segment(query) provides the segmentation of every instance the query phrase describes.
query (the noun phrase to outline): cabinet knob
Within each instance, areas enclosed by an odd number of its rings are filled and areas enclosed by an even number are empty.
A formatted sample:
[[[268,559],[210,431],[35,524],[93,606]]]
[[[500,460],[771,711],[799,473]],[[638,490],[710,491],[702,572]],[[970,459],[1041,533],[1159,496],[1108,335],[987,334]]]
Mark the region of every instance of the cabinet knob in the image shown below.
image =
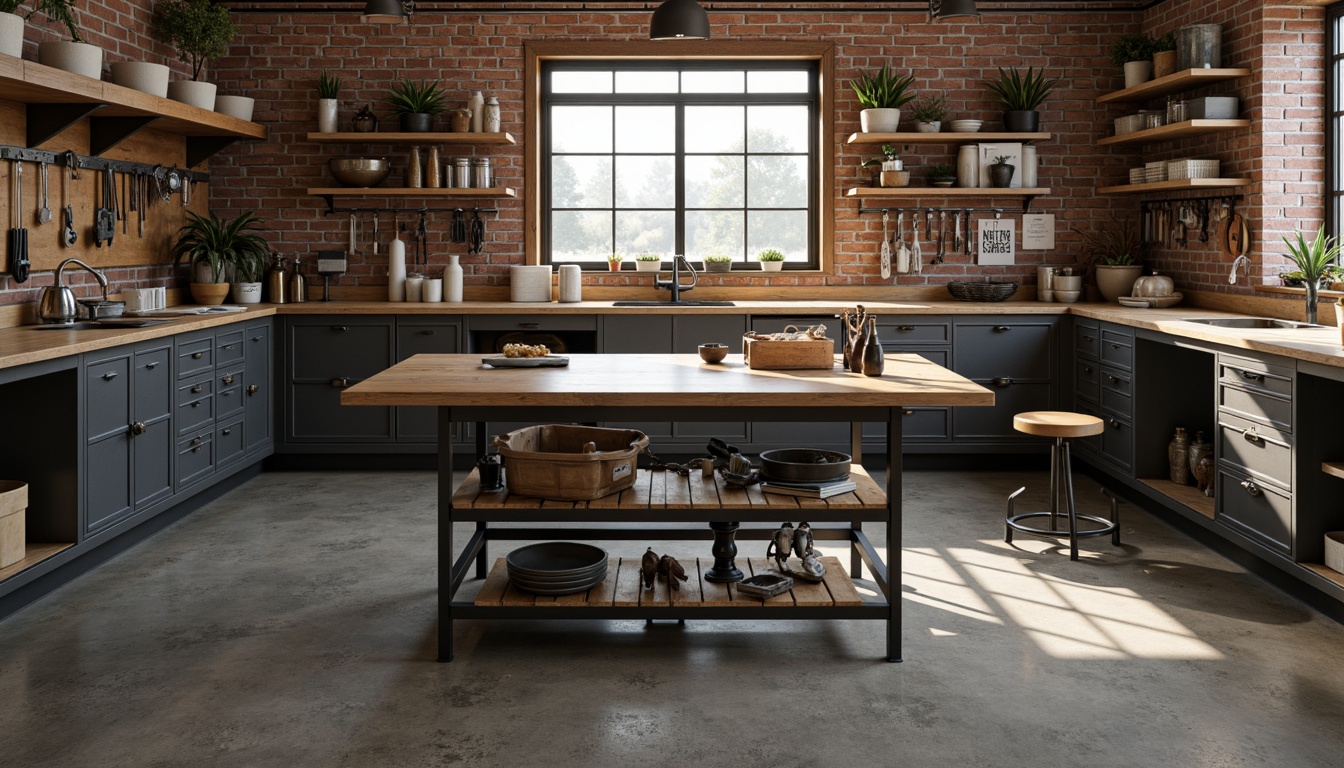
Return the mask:
[[[337,388],[344,388],[350,386],[353,382],[347,377],[338,377],[330,379],[330,386]]]
[[[896,330],[903,332],[911,332],[915,330],[915,326],[903,325],[902,326],[898,326]]]
[[[1250,371],[1243,370],[1239,373],[1245,380],[1256,382],[1263,382],[1266,377],[1262,374]]]
[[[1096,337],[1084,335],[1080,338],[1087,342],[1091,342],[1096,341]]]
[[[231,385],[234,381],[234,375],[229,375],[221,378],[222,383],[226,385]]]
[[[190,393],[202,393],[203,389],[202,385],[199,384],[191,388]]]
[[[996,332],[1000,333],[1009,331],[1011,329],[1010,326],[1001,325],[999,326],[994,326],[993,329]]]
[[[262,336],[252,336],[254,337],[250,337],[250,341],[254,342],[258,342],[263,340],[265,338]]]
[[[1084,372],[1089,374],[1093,373],[1094,369],[1090,366],[1084,366],[1084,369],[1083,367]]]
[[[197,400],[199,401],[193,401],[190,406],[192,408],[197,408],[201,405],[201,401]]]
[[[246,391],[249,396],[255,395],[259,390],[259,386],[255,384],[248,386]]]
[[[203,352],[196,352],[191,355],[192,360],[193,359],[201,359],[203,356]]]
[[[1243,431],[1242,437],[1248,442],[1255,444],[1263,442],[1263,438],[1258,433],[1254,427],[1252,427]]]
[[[137,421],[131,424],[130,428],[132,435],[139,435],[144,434],[147,429],[147,425],[143,422]]]
[[[1113,418],[1108,421],[1110,426],[1115,429],[1118,429],[1123,425],[1116,419]]]
[[[203,437],[198,435],[197,437],[193,438],[193,440],[191,441],[193,445],[197,445],[201,443]]]
[[[118,372],[113,371],[103,374],[101,378],[106,381],[110,381],[118,376]]]
[[[1009,377],[997,377],[992,380],[993,385],[1000,388],[1010,386],[1014,381]]]
[[[1108,375],[1107,378],[1110,383],[1115,384],[1119,382],[1119,380],[1116,376]]]
[[[436,330],[431,329],[422,330],[418,331],[418,335],[424,335],[429,336],[436,335]]]
[[[345,332],[349,330],[349,326],[331,326],[331,330],[338,332]]]
[[[915,415],[915,411],[908,409],[907,409],[903,411],[903,416],[911,416]]]
[[[1263,493],[1255,482],[1251,480],[1247,480],[1240,483],[1241,487],[1251,496],[1259,496]]]

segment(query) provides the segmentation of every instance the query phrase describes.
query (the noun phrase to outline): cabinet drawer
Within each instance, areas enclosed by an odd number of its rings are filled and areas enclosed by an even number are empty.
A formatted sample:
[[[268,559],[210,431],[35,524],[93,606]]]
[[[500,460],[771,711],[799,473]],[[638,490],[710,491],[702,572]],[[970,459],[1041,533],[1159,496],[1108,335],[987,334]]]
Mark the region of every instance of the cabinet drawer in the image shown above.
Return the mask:
[[[177,442],[177,457],[176,488],[180,489],[210,474],[213,469],[213,435],[211,429],[190,436]]]
[[[243,410],[245,405],[243,391],[244,372],[241,367],[237,369],[219,373],[215,382],[216,416],[220,419],[225,419]]]
[[[951,435],[950,410],[945,407],[933,407],[929,408],[902,408],[902,441],[945,440]]]
[[[597,315],[475,315],[470,317],[470,330],[475,331],[516,331],[597,330]]]
[[[192,338],[179,338],[176,345],[177,368],[176,373],[179,378],[195,375],[214,368],[214,336],[209,336]]]
[[[133,360],[135,385],[134,400],[134,414],[136,420],[144,421],[170,413],[173,401],[172,396],[172,382],[169,365],[171,349],[166,347],[136,352]]]
[[[1290,435],[1269,427],[1221,413],[1219,420],[1218,456],[1224,461],[1257,480],[1267,480],[1287,489],[1292,489],[1292,452]]]
[[[214,439],[217,466],[223,466],[243,456],[245,452],[244,431],[244,421],[240,419],[216,428]]]
[[[1133,336],[1104,329],[1101,331],[1100,352],[1100,358],[1103,363],[1127,370],[1131,369],[1133,356]]]
[[[1282,399],[1292,399],[1292,371],[1253,360],[1238,358],[1226,355],[1219,355],[1219,375],[1221,384],[1239,387],[1252,392],[1269,394]]]
[[[945,349],[932,349],[918,348],[888,347],[884,346],[884,351],[886,354],[897,353],[912,353],[943,367],[948,367],[949,363],[949,350]]]
[[[228,364],[243,360],[244,354],[244,332],[240,330],[235,332],[221,333],[216,338],[216,350],[215,361],[216,365]]]
[[[1048,383],[1027,383],[1017,382],[1000,387],[982,381],[983,385],[993,390],[995,398],[994,406],[957,407],[952,410],[953,435],[957,439],[972,441],[1015,442],[1044,442],[1043,438],[1023,434],[1012,427],[1014,414],[1027,411],[1050,410],[1052,406],[1052,385]]]
[[[1075,318],[1074,335],[1074,349],[1076,355],[1097,359],[1100,351],[1100,332],[1097,324]]]
[[[1292,432],[1292,401],[1271,394],[1258,392],[1224,384],[1219,385],[1219,408],[1221,412],[1235,415],[1288,432]]]
[[[175,420],[178,435],[183,435],[206,425],[214,419],[213,377],[202,377],[183,383],[178,387],[176,399]]]
[[[405,360],[417,354],[455,354],[461,352],[459,325],[399,324],[397,328],[397,360]]]
[[[1108,366],[1103,366],[1101,370],[1100,391],[1101,405],[1106,409],[1118,415],[1128,418],[1132,415],[1132,384],[1130,376],[1126,373]]]
[[[1103,387],[1100,391],[1101,397],[1100,403],[1103,409],[1109,413],[1128,419],[1132,418],[1132,401],[1131,397]]]
[[[1083,398],[1093,403],[1099,402],[1100,393],[1100,378],[1099,363],[1089,360],[1080,360],[1075,363],[1075,375],[1074,380],[1075,396]]]
[[[130,357],[121,357],[87,365],[85,372],[85,392],[87,437],[91,440],[113,433],[126,430],[130,421]]]
[[[885,345],[929,344],[945,345],[950,343],[952,336],[951,323],[947,321],[935,321],[924,319],[903,319],[884,323],[880,322],[877,324],[879,340]]]
[[[963,376],[976,380],[987,380],[999,378],[1041,380],[1049,380],[1053,375],[1052,364],[1051,325],[1040,322],[1019,322],[1012,319],[1003,319],[996,321],[956,322],[953,348],[954,370]]]
[[[1128,469],[1132,468],[1133,452],[1133,432],[1132,425],[1126,420],[1109,416],[1103,413],[1101,417],[1106,423],[1101,436],[1100,447],[1103,457],[1123,468]]]
[[[365,379],[389,367],[392,361],[392,328],[390,323],[369,324],[356,322],[356,319],[341,319],[317,324],[292,325],[290,350],[292,379],[324,382],[339,378],[351,379],[351,383]]]
[[[1218,475],[1216,520],[1232,529],[1250,537],[1271,548],[1285,554],[1291,554],[1293,524],[1290,495],[1269,485],[1262,484],[1238,472],[1220,461]]]

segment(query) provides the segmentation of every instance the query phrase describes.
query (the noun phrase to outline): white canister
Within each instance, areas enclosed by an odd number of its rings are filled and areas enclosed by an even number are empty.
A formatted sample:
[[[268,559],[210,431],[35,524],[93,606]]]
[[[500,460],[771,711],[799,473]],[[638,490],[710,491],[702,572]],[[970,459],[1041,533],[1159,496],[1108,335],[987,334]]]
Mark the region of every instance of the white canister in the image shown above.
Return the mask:
[[[1054,300],[1052,280],[1053,280],[1054,268],[1047,266],[1037,266],[1037,273],[1038,282],[1037,293],[1037,300],[1048,302]]]
[[[516,265],[510,267],[510,282],[511,300],[515,302],[549,302],[551,298],[551,267],[546,265]]]
[[[484,124],[484,109],[485,101],[482,92],[478,91],[473,93],[469,100],[469,105],[472,112],[471,121],[471,132],[479,133],[483,132]]]
[[[486,133],[497,133],[501,132],[501,112],[497,97],[492,95],[488,99],[485,106],[484,129]]]
[[[957,186],[964,188],[974,188],[979,186],[979,180],[978,176],[979,170],[979,144],[963,145],[958,151],[957,160]]]
[[[437,303],[443,301],[443,282],[442,278],[428,278],[424,280],[422,288],[422,302],[429,303]]]
[[[418,302],[422,301],[422,290],[424,279],[422,275],[416,274],[409,274],[405,280],[405,300],[408,302]]]
[[[389,247],[388,302],[402,302],[406,300],[406,266],[405,243],[398,238],[392,241]]]
[[[459,254],[449,254],[450,262],[444,271],[444,302],[460,303],[463,299],[463,291],[464,273],[459,261]]]
[[[581,278],[581,268],[577,265],[563,265],[558,268],[559,278],[559,301],[563,303],[581,302],[582,283]]]
[[[1023,144],[1021,158],[1021,186],[1027,188],[1036,187],[1038,180],[1038,157],[1036,147],[1031,144]]]

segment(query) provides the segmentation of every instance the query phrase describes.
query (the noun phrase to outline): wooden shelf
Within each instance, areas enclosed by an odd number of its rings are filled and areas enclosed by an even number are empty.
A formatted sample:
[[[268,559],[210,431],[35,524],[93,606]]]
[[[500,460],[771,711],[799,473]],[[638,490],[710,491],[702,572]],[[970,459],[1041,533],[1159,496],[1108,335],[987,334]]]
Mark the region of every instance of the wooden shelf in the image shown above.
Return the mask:
[[[1139,144],[1178,139],[1246,128],[1250,127],[1250,119],[1196,119],[1099,139],[1097,146]]]
[[[10,578],[27,569],[76,545],[72,543],[27,543],[25,553],[25,557],[16,563],[0,569],[0,581]]]
[[[883,133],[853,133],[847,139],[847,144],[879,145],[884,143],[897,144],[931,144],[976,143],[983,141],[1006,142],[1050,141],[1051,134],[1047,132],[1019,133],[999,132],[949,132],[931,133],[909,132]]]
[[[1215,499],[1206,496],[1194,486],[1178,484],[1167,479],[1155,478],[1139,478],[1140,482],[1161,494],[1197,512],[1210,520],[1214,519],[1215,513]]]
[[[264,126],[120,86],[81,76],[36,63],[0,54],[0,99],[27,104],[27,145],[31,147],[44,143],[86,117],[90,120],[91,154],[102,154],[142,128],[148,127],[186,137],[186,159],[189,167],[196,166],[220,150],[241,139],[265,139],[268,131]]]
[[[1322,462],[1321,469],[1325,474],[1340,478],[1344,478],[1344,462]]]
[[[1188,69],[1129,88],[1105,94],[1096,99],[1097,104],[1146,101],[1158,97],[1189,90],[1209,84],[1227,81],[1249,76],[1252,72],[1247,68],[1211,68],[1207,69]]]
[[[1051,188],[1005,188],[913,187],[882,188],[878,187],[857,187],[846,190],[846,196],[853,198],[902,198],[925,197],[1032,197],[1051,194]]]
[[[1114,186],[1104,187],[1097,190],[1098,194],[1108,195],[1113,194],[1139,194],[1152,192],[1243,187],[1247,186],[1252,182],[1248,179],[1222,178],[1205,179],[1201,178]]]
[[[473,145],[512,145],[516,143],[514,136],[506,132],[496,133],[439,132],[419,133],[387,132],[349,132],[327,133],[311,132],[307,134],[307,141],[325,144],[450,144]]]
[[[1298,563],[1306,569],[1340,587],[1344,587],[1344,575],[1322,564],[1320,563]]]
[[[463,198],[486,197],[516,197],[516,192],[513,188],[503,187],[479,188],[367,188],[341,187],[339,188],[308,188],[307,195],[329,197],[359,197],[390,198],[415,197],[459,197]]]

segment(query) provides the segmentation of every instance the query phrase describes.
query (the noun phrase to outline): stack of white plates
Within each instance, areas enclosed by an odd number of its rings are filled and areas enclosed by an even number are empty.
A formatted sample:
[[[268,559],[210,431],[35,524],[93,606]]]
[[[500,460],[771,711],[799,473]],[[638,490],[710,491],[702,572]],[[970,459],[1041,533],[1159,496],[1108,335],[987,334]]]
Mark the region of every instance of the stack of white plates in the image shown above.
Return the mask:
[[[969,133],[978,132],[983,124],[983,120],[971,119],[959,119],[950,121],[949,125],[951,132],[962,132]]]
[[[563,595],[585,591],[605,580],[609,554],[599,547],[575,542],[545,542],[515,549],[506,556],[506,566],[511,582],[520,590],[539,595]]]

